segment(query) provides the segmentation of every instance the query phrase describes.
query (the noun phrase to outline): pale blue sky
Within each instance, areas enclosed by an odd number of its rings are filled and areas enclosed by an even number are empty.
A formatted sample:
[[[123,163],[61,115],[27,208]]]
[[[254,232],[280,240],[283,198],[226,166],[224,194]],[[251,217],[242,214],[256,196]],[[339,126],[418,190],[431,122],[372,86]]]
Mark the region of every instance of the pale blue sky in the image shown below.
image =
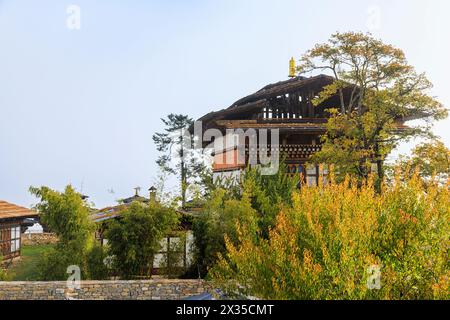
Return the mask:
[[[46,185],[60,190],[69,182],[89,196],[98,207],[114,203],[115,199],[130,195],[136,185],[146,188],[154,181],[156,174],[156,151],[151,138],[153,133],[162,129],[160,118],[169,113],[186,113],[196,118],[210,111],[227,107],[237,99],[258,89],[266,84],[286,79],[288,59],[292,56],[297,57],[316,43],[325,41],[336,31],[371,31],[386,42],[402,48],[418,71],[425,71],[435,86],[433,92],[446,106],[450,106],[450,91],[448,87],[449,60],[450,2],[446,0],[414,1],[344,1],[267,1],[259,0],[185,1],[39,0],[0,0],[0,199],[28,206],[35,201],[27,192],[30,185]],[[67,7],[70,3],[81,7],[81,30],[70,30],[66,27]],[[450,120],[437,124],[435,131],[450,146]],[[112,188],[115,194],[107,192]]]

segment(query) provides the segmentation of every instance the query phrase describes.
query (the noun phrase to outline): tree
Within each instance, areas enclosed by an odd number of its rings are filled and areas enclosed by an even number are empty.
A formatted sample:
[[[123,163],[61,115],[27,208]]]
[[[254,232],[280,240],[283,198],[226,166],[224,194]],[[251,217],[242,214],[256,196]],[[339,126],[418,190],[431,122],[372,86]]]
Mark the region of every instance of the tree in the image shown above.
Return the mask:
[[[137,276],[151,277],[151,272],[153,265],[154,256],[160,249],[160,240],[170,232],[177,225],[178,219],[176,212],[171,208],[165,207],[155,202],[146,205],[138,202],[133,202],[127,210],[122,215],[121,219],[112,221],[109,229],[106,234],[110,248],[110,252],[114,258],[114,267],[123,279],[131,279]]]
[[[282,208],[292,205],[292,195],[294,191],[298,189],[300,182],[300,177],[296,175],[291,176],[286,173],[287,167],[284,161],[281,161],[279,169],[274,175],[261,175],[260,171],[252,169],[246,170],[242,184],[242,193],[251,199],[251,206],[258,214],[258,222],[259,230],[264,237],[268,236],[270,230],[274,225],[276,217]]]
[[[417,170],[420,174],[422,178],[429,180],[434,176],[442,183],[445,183],[450,176],[450,149],[446,147],[442,141],[436,139],[426,142],[420,144],[413,149],[411,157],[402,157],[397,164],[403,167],[408,167],[410,170],[410,176]]]
[[[208,269],[216,263],[219,253],[223,253],[226,251],[225,244],[225,235],[234,243],[237,244],[238,236],[237,225],[244,226],[252,230],[255,234],[258,230],[257,223],[257,213],[251,206],[251,202],[249,197],[245,195],[240,199],[231,198],[226,190],[220,188],[213,191],[205,205],[201,216],[194,221],[193,229],[196,249],[195,258],[200,276],[206,276]]]
[[[447,110],[428,93],[432,85],[423,73],[419,75],[412,66],[408,64],[404,54],[401,50],[374,38],[369,34],[348,32],[334,34],[327,43],[317,45],[302,56],[298,68],[300,74],[315,72],[327,72],[333,76],[335,81],[323,89],[313,103],[317,105],[335,95],[339,96],[339,103],[331,111],[331,117],[327,125],[327,133],[322,137],[323,143],[322,150],[314,155],[310,161],[317,163],[335,164],[342,178],[349,172],[359,177],[359,184],[363,180],[367,179],[372,162],[376,162],[379,180],[381,182],[383,175],[383,163],[386,155],[400,142],[416,136],[432,136],[430,129],[432,121],[447,117]],[[419,118],[426,120],[426,125],[398,128],[398,122]]]
[[[63,192],[56,191],[44,186],[39,188],[34,187],[30,187],[30,192],[41,200],[35,207],[40,214],[41,221],[51,230],[49,231],[56,233],[59,240],[55,248],[45,255],[40,265],[41,273],[41,277],[46,280],[63,280],[67,278],[67,267],[71,265],[76,265],[80,267],[84,278],[89,278],[89,271],[86,264],[86,256],[92,247],[94,239],[93,234],[93,225],[89,218],[90,209],[87,203],[83,200],[81,195],[74,190],[72,186],[68,185]]]
[[[282,163],[276,175],[261,175],[257,169],[248,168],[244,173],[239,185],[232,185],[227,181],[218,182],[210,191],[203,208],[202,215],[194,220],[193,228],[196,252],[195,258],[200,276],[206,276],[208,269],[214,266],[220,253],[226,253],[225,242],[225,236],[237,245],[238,241],[238,230],[239,226],[252,230],[253,234],[257,234],[262,238],[268,238],[269,230],[275,225],[276,217],[281,209],[292,205],[292,193],[297,189],[299,181],[298,177],[292,177],[286,174],[286,166]]]
[[[44,186],[39,188],[34,187],[30,187],[30,192],[41,200],[35,207],[39,211],[41,221],[53,232],[57,235],[60,243],[68,243],[74,241],[79,241],[83,247],[87,247],[91,242],[91,234],[94,227],[89,219],[90,209],[86,202],[79,193],[76,192],[71,185],[68,185],[63,193],[56,191]]]
[[[107,263],[105,259],[108,259],[107,251],[103,245],[99,244],[95,244],[92,248],[88,253],[86,257],[86,261],[89,272],[89,278],[96,280],[106,280],[110,278],[111,274],[111,268]]]
[[[186,203],[186,197],[188,186],[205,170],[205,166],[198,158],[199,155],[195,153],[190,144],[193,139],[193,134],[189,132],[189,128],[193,123],[193,119],[185,115],[179,114],[169,114],[166,119],[161,119],[166,127],[165,132],[153,134],[153,140],[157,147],[157,150],[163,154],[156,161],[162,170],[170,174],[178,176],[180,181],[180,190],[182,205],[184,207]],[[172,160],[175,160],[175,164],[172,164]]]

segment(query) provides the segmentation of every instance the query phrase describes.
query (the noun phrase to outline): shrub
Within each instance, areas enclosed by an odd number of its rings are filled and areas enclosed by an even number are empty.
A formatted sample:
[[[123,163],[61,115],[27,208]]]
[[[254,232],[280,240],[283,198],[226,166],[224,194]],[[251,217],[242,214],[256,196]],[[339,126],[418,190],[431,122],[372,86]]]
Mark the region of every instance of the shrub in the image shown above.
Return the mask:
[[[279,211],[284,207],[292,205],[292,193],[297,190],[300,183],[300,179],[298,175],[291,176],[286,173],[287,167],[283,160],[280,164],[279,170],[273,175],[261,175],[259,171],[255,169],[250,169],[245,171],[244,178],[242,184],[242,193],[251,199],[251,206],[258,214],[258,225],[263,237],[267,237],[269,229],[273,226],[276,217]]]
[[[205,276],[209,268],[215,264],[218,254],[226,251],[224,235],[228,235],[228,239],[236,244],[238,240],[238,236],[236,228],[236,223],[244,224],[256,232],[257,228],[257,213],[251,206],[251,202],[249,197],[245,196],[241,199],[230,199],[224,189],[215,189],[212,193],[209,199],[206,203],[201,217],[197,218],[194,222],[193,228],[195,245],[195,260],[201,276]]]
[[[70,276],[67,272],[68,267],[74,265],[79,267],[81,272],[81,279],[88,279],[88,274],[86,262],[86,251],[79,251],[79,244],[71,243],[58,243],[55,247],[44,253],[37,265],[38,269],[39,280],[44,281],[61,281],[65,280]]]
[[[105,262],[104,260],[108,258],[106,250],[100,245],[95,245],[89,252],[87,256],[87,268],[89,272],[89,279],[96,280],[105,280],[109,278],[111,270]]]
[[[82,278],[88,278],[88,273],[86,261],[86,256],[93,244],[93,226],[89,218],[89,208],[86,202],[82,199],[81,195],[74,190],[72,186],[68,185],[63,192],[56,191],[44,186],[39,188],[30,187],[30,192],[41,200],[36,206],[40,213],[42,221],[49,229],[57,235],[59,240],[54,249],[44,255],[39,263],[40,277],[43,280],[64,280],[68,278],[67,268],[72,265],[80,267],[82,274]]]
[[[276,175],[263,176],[255,169],[249,169],[244,172],[243,178],[239,185],[232,185],[227,180],[224,187],[216,186],[210,192],[205,204],[202,215],[194,221],[193,227],[195,250],[196,271],[191,274],[198,274],[202,277],[206,277],[209,268],[215,264],[219,253],[225,253],[225,234],[234,243],[238,243],[238,235],[236,227],[236,223],[246,226],[254,236],[257,232],[263,237],[267,237],[269,229],[273,224],[277,214],[283,206],[292,204],[292,192],[298,188],[299,179],[285,174],[286,167],[282,162]]]
[[[114,257],[114,269],[123,279],[131,279],[137,277],[151,277],[154,255],[160,250],[160,240],[177,225],[178,219],[176,212],[172,209],[157,203],[151,203],[147,205],[135,202],[122,214],[122,219],[112,222],[109,229],[107,235],[110,252]]]
[[[424,184],[417,175],[406,181],[398,179],[390,186],[384,186],[380,195],[376,192],[371,180],[360,188],[350,179],[338,184],[333,182],[327,186],[303,188],[293,193],[293,205],[280,211],[276,218],[275,226],[271,228],[267,239],[260,235],[255,239],[254,233],[245,226],[237,226],[239,244],[226,236],[226,253],[220,256],[219,263],[209,272],[217,284],[230,293],[246,294],[268,299],[419,299],[448,298],[450,273],[448,259],[450,227],[449,184],[440,187],[438,183]],[[381,270],[380,288],[370,285],[376,277],[373,270]]]
[[[2,266],[3,259],[2,261],[2,257],[0,254],[0,281],[6,281],[8,279],[7,275],[6,270],[3,269],[3,264]]]
[[[56,233],[60,242],[65,243],[76,243],[80,245],[80,249],[85,249],[92,245],[93,239],[92,235],[93,225],[89,218],[89,207],[81,195],[74,190],[72,186],[68,185],[63,192],[56,191],[44,186],[39,188],[34,187],[30,187],[30,192],[41,200],[36,206],[39,212],[42,223],[48,227],[50,231]]]

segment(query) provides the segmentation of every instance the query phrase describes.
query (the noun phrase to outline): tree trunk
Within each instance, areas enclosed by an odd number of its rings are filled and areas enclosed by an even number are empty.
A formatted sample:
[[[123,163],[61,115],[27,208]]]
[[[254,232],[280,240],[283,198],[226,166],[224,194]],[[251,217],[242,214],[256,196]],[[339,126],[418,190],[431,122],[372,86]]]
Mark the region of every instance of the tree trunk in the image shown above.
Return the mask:
[[[182,208],[184,208],[186,203],[186,186],[187,180],[186,182],[187,170],[185,165],[184,156],[185,158],[185,153],[183,145],[183,141],[181,139],[180,144],[181,142],[180,158],[181,164],[180,162],[181,171],[180,178],[181,188]]]
[[[181,168],[181,190],[182,204],[182,208],[184,208],[186,203],[186,191],[187,187],[186,174],[186,170],[185,165],[183,160],[182,159]]]
[[[379,144],[377,143],[375,143],[375,153],[377,168],[377,172],[378,178],[376,184],[375,184],[377,192],[381,193],[381,187],[384,177],[383,159],[382,158],[379,152]]]
[[[359,172],[358,187],[362,187],[364,182],[367,181],[368,175],[366,164],[366,158],[361,158],[359,161],[358,170]]]

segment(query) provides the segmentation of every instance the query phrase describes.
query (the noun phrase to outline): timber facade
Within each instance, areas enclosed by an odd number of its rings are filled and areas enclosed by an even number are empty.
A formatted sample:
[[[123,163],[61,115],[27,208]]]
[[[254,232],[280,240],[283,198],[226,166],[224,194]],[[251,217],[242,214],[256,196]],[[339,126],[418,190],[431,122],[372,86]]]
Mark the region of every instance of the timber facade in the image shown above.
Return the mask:
[[[229,108],[207,114],[197,120],[202,122],[203,130],[218,129],[224,135],[230,130],[268,129],[268,144],[251,147],[246,140],[244,148],[239,148],[234,145],[226,145],[220,150],[213,151],[214,158],[213,169],[215,176],[236,176],[248,165],[250,157],[259,157],[261,153],[276,154],[286,162],[288,174],[294,175],[301,175],[304,181],[309,185],[317,184],[319,175],[328,173],[321,172],[319,166],[306,166],[307,161],[313,154],[321,149],[321,137],[326,131],[326,124],[331,114],[330,109],[338,108],[341,104],[341,97],[337,94],[317,105],[312,104],[314,100],[326,86],[334,83],[335,78],[325,75],[320,75],[308,78],[298,76],[291,79],[266,86],[260,90],[233,103]],[[279,129],[279,142],[275,145],[270,145],[270,129]],[[345,105],[349,102],[353,87],[343,89],[343,98]],[[403,122],[398,122],[399,127],[403,127]],[[245,161],[238,161],[238,159],[245,159]]]
[[[30,218],[37,218],[38,215],[35,211],[0,200],[0,256],[5,260],[10,260],[21,256],[21,231],[25,219]]]

